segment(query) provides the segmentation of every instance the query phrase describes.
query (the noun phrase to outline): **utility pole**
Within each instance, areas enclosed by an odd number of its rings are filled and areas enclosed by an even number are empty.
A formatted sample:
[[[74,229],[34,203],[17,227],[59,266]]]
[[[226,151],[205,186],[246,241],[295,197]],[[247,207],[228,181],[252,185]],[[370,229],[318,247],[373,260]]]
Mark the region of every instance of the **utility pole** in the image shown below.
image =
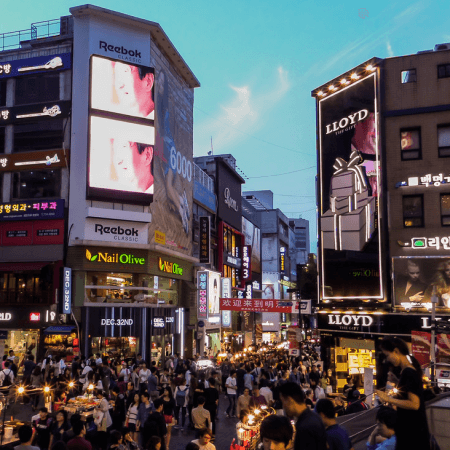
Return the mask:
[[[435,350],[436,342],[436,305],[438,298],[436,294],[436,284],[433,287],[431,299],[432,313],[431,321],[432,325],[431,330],[431,350],[430,354],[431,358],[431,381],[433,388],[435,384],[435,378],[436,370],[435,372],[436,358]]]

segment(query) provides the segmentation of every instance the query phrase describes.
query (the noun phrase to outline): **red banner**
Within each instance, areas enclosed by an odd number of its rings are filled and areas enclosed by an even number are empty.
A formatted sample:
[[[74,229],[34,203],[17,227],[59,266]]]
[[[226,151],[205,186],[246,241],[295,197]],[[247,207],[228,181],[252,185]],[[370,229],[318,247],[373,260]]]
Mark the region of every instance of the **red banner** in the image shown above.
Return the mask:
[[[413,356],[417,359],[421,366],[423,366],[430,363],[431,334],[426,332],[418,331],[411,331],[412,346],[412,350]]]
[[[244,311],[265,312],[270,312],[291,313],[295,307],[295,302],[290,302],[282,301],[271,299],[250,299],[228,298],[220,298],[220,310]],[[282,304],[290,303],[290,306],[280,306],[279,303],[284,303]]]
[[[450,335],[448,334],[438,334],[436,337],[438,349],[437,360],[437,362],[444,363],[450,363]]]

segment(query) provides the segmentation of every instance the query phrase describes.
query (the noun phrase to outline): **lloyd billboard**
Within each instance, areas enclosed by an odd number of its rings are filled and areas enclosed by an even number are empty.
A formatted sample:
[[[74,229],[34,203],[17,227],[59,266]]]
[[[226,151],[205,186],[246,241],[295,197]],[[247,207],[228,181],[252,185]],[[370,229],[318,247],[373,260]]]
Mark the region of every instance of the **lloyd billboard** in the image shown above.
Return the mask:
[[[384,299],[381,260],[380,193],[381,189],[379,144],[378,135],[377,88],[377,73],[375,72],[332,94],[318,101],[319,123],[320,216],[319,220],[321,256],[320,260],[321,299]]]

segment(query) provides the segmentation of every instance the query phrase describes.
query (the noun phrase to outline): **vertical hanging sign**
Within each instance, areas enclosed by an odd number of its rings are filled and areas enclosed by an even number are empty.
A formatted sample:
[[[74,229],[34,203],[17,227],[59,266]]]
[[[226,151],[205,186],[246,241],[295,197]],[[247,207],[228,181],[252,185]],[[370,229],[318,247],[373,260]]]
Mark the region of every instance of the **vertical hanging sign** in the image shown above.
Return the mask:
[[[62,293],[63,291],[62,314],[71,314],[71,291],[72,277],[71,268],[64,267],[63,272],[63,286]]]
[[[251,281],[252,277],[251,260],[251,246],[249,245],[244,245],[242,248],[242,254],[243,252],[242,261],[242,278],[244,282],[249,281]]]
[[[222,278],[222,298],[231,298],[232,296],[232,287],[231,278]],[[225,327],[231,327],[231,311],[226,310],[222,310],[222,326]]]
[[[200,263],[204,263],[209,264],[210,262],[210,216],[202,216],[199,218],[200,224]]]
[[[198,301],[198,311],[197,316],[199,320],[206,319],[208,318],[208,271],[199,271],[197,274]]]
[[[285,247],[281,247],[280,250],[280,272],[281,274],[285,274],[285,265],[286,251]]]

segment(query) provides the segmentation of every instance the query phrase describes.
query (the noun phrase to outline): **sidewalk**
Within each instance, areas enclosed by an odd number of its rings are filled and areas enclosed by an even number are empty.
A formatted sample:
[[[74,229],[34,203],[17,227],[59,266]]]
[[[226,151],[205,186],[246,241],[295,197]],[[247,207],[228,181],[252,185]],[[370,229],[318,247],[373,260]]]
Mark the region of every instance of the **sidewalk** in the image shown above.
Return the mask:
[[[225,395],[220,394],[219,403],[219,411],[218,418],[216,421],[216,434],[215,441],[211,441],[216,447],[217,450],[229,450],[233,438],[236,438],[236,424],[238,420],[234,418],[227,418],[224,413],[228,405],[228,400]],[[172,429],[172,435],[169,447],[169,450],[184,450],[187,444],[191,441],[195,439],[195,431],[187,428],[183,431],[180,429]],[[190,421],[186,418],[186,424]]]

